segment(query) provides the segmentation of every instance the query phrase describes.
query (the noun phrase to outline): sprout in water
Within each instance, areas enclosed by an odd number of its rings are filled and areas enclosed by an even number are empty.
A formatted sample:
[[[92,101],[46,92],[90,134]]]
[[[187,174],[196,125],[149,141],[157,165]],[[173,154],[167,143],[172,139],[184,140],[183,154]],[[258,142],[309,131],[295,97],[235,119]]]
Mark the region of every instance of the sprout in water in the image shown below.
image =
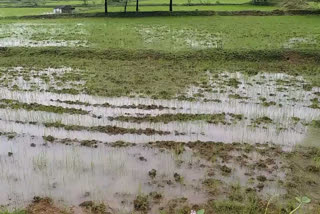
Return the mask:
[[[299,203],[299,204],[295,209],[290,212],[290,214],[292,214],[296,212],[299,208],[305,204],[307,204],[311,202],[311,199],[305,196],[301,197],[297,197],[295,198]]]

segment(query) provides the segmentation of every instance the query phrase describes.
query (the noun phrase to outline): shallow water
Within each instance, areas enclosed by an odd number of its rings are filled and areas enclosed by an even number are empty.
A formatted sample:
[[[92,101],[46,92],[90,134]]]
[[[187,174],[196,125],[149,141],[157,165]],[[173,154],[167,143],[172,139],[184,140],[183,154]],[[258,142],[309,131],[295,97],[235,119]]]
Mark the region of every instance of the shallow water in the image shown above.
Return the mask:
[[[77,34],[80,39],[83,35],[87,35],[83,27],[78,27],[81,25],[75,24],[66,26],[61,24],[41,24],[19,23],[11,23],[9,24],[0,24],[0,47],[56,47],[67,46],[71,47],[80,46],[87,46],[87,41],[83,40],[74,39],[64,40],[57,38],[69,38],[71,33]]]
[[[0,204],[5,204],[9,203],[12,206],[19,206],[24,205],[30,201],[34,195],[45,196],[49,196],[56,200],[61,200],[65,203],[69,204],[76,205],[85,200],[107,201],[111,207],[129,211],[132,210],[132,203],[122,204],[121,201],[125,199],[133,199],[139,192],[148,193],[154,191],[159,191],[168,199],[178,197],[186,197],[197,204],[203,202],[206,198],[206,194],[196,189],[201,184],[200,180],[205,176],[205,169],[200,168],[199,165],[204,162],[198,158],[192,157],[191,153],[187,152],[178,158],[186,162],[178,167],[176,164],[176,158],[170,153],[164,152],[160,152],[156,149],[151,149],[139,147],[113,148],[101,145],[98,149],[93,149],[77,146],[68,146],[60,144],[52,144],[45,142],[40,137],[32,137],[28,135],[20,135],[9,141],[6,137],[1,137],[0,154],[0,184],[2,192],[0,199]],[[157,174],[160,180],[173,180],[173,174],[176,172],[182,175],[184,179],[184,185],[177,183],[160,188],[152,184],[147,184],[153,180],[148,176],[148,171],[154,168],[157,169]],[[141,156],[147,159],[147,161],[138,160]],[[28,142],[34,143],[36,147],[31,147]],[[8,152],[12,152],[13,156],[8,156]],[[65,197],[67,191],[69,197]],[[122,195],[126,197],[119,197]]]
[[[227,176],[216,171],[214,178],[221,180],[230,185],[237,183],[243,186],[257,186],[257,181],[252,182],[252,176],[263,175],[269,180],[259,194],[264,196],[287,193],[277,184],[278,180],[285,180],[287,172],[279,159],[273,156],[277,169],[271,170],[251,169],[247,166],[241,166],[235,157],[243,155],[237,151],[232,152],[233,159],[228,162],[218,159],[216,163],[208,162],[193,154],[190,149],[178,156],[168,151],[147,147],[146,143],[158,141],[169,141],[182,142],[203,141],[230,143],[236,142],[254,144],[259,143],[276,144],[281,146],[282,150],[290,151],[295,145],[313,142],[317,136],[308,124],[313,120],[320,118],[320,110],[311,106],[319,97],[320,87],[306,87],[309,83],[301,77],[295,77],[282,74],[273,74],[263,73],[252,76],[236,73],[223,72],[217,75],[207,71],[208,83],[189,86],[183,94],[177,94],[177,98],[181,95],[185,95],[187,100],[175,99],[167,100],[132,97],[101,97],[89,95],[82,92],[86,82],[81,76],[82,71],[64,67],[39,70],[18,68],[1,68],[0,99],[0,132],[4,135],[0,136],[0,187],[3,192],[0,196],[0,204],[12,206],[22,206],[29,203],[34,195],[48,196],[67,204],[77,205],[81,202],[88,200],[103,201],[115,209],[128,212],[132,209],[134,197],[139,193],[161,192],[165,197],[163,204],[172,198],[185,197],[194,204],[204,202],[209,198],[202,184],[203,180],[208,178],[208,170],[219,166],[213,164],[227,165],[233,172]],[[210,123],[204,120],[174,121],[153,123],[148,121],[134,122],[124,122],[116,119],[117,116],[129,116],[133,117],[156,116],[167,114],[221,114],[226,113],[225,123]],[[86,110],[89,114],[65,113],[57,113],[10,107],[5,100],[10,100],[27,105],[35,103],[45,106],[59,106],[65,108]],[[96,126],[112,126],[129,129],[151,129],[170,132],[166,135],[154,134],[117,134],[100,132],[89,129]],[[80,76],[80,81],[69,81],[63,86],[58,82],[64,75],[73,73]],[[131,147],[113,148],[104,144],[120,141],[138,144]],[[174,180],[173,175],[176,171],[183,176],[184,185],[174,182],[170,185],[166,185],[166,180]],[[266,158],[256,152],[251,152],[248,159],[251,165]],[[53,88],[57,90],[69,88],[79,90],[77,95],[49,92]],[[97,140],[97,148],[86,147],[78,145],[81,140]],[[159,177],[153,181],[148,175],[148,170],[157,169]],[[68,131],[65,126],[84,126],[84,131]],[[43,135],[55,137],[55,143],[49,143],[43,140]],[[62,124],[65,128],[45,127],[47,123]],[[243,119],[233,120],[231,114],[242,114]],[[62,138],[73,142],[69,145],[62,144]],[[263,116],[268,122],[255,123]],[[148,161],[141,161],[138,157],[144,157]],[[29,145],[35,143],[35,148]]]
[[[117,148],[101,145],[94,149],[77,145],[65,145],[58,143],[49,143],[39,137],[23,134],[20,134],[11,139],[4,135],[0,137],[1,142],[0,147],[0,184],[2,191],[0,198],[0,203],[9,207],[19,207],[28,204],[34,195],[41,196],[47,196],[61,203],[76,206],[83,201],[92,200],[106,203],[119,212],[130,212],[133,207],[132,202],[136,195],[142,193],[147,194],[155,191],[162,194],[164,199],[159,206],[171,199],[185,197],[192,203],[204,203],[209,197],[202,185],[203,180],[213,177],[207,175],[209,169],[212,169],[212,162],[208,162],[195,156],[188,150],[178,156],[170,152],[148,147],[137,146],[121,148]],[[257,169],[253,170],[239,165],[238,161],[232,161],[226,164],[232,169],[232,173],[228,175],[223,175],[219,172],[218,167],[214,168],[215,179],[220,179],[225,183],[231,185],[238,184],[246,186],[254,186],[258,184],[249,180],[253,177],[245,174],[252,172],[254,176],[265,175],[270,182],[265,183],[266,187],[259,193],[266,197],[270,194],[284,194],[285,190],[279,187],[277,181],[285,179],[285,171],[280,168],[271,172]],[[266,157],[253,153],[247,158],[253,163]],[[174,182],[174,173],[180,174],[183,178],[183,183]],[[157,169],[156,179],[151,179],[147,173],[152,169]],[[242,155],[235,151],[232,156]],[[170,179],[172,183],[166,183]],[[8,152],[13,153],[8,156]],[[30,145],[31,141],[34,145]]]
[[[218,48],[222,48],[223,44],[222,37],[219,33],[215,33],[215,34],[204,31],[206,30],[190,29],[186,28],[182,29],[177,29],[171,28],[167,26],[161,25],[156,25],[148,26],[145,25],[136,27],[136,30],[141,36],[146,45],[164,42],[169,36],[171,42],[175,44],[174,47],[180,47],[181,45],[196,49]]]
[[[47,133],[58,138],[69,138],[74,135],[83,140],[91,139],[110,142],[121,140],[138,143],[144,143],[155,140],[190,141],[200,140],[205,141],[215,141],[229,143],[235,142],[260,143],[270,142],[282,145],[293,146],[298,143],[302,142],[308,132],[307,124],[320,117],[319,109],[310,108],[311,100],[317,97],[314,92],[319,92],[319,88],[313,88],[309,91],[304,91],[301,84],[308,84],[300,77],[293,77],[282,74],[261,74],[248,78],[239,73],[232,74],[223,72],[217,80],[222,82],[217,88],[230,79],[237,78],[240,86],[236,88],[224,84],[223,86],[233,93],[240,93],[244,96],[249,97],[246,101],[230,98],[226,92],[214,93],[207,92],[203,95],[209,99],[219,99],[220,102],[201,101],[205,98],[193,101],[169,100],[155,100],[148,98],[136,98],[120,97],[112,98],[91,96],[84,94],[75,95],[67,94],[58,94],[50,92],[32,91],[14,91],[0,86],[0,99],[8,99],[30,104],[35,103],[50,106],[60,106],[66,108],[80,109],[88,111],[89,115],[65,114],[58,114],[46,112],[34,111],[0,109],[0,114],[2,121],[2,130],[20,133],[22,129],[26,133],[35,134],[40,129],[39,133]],[[190,121],[162,123],[139,122],[139,123],[117,121],[110,118],[124,115],[140,117],[146,115],[155,116],[165,114],[178,114],[176,113],[191,114],[209,114],[230,113],[243,115],[244,119],[237,121],[228,121],[227,125],[215,124],[210,124],[205,121]],[[149,128],[161,131],[171,131],[171,135],[163,136],[138,136],[129,134],[116,136],[110,136],[101,133],[68,131],[61,129],[43,127],[40,123],[49,123],[55,122],[67,125],[78,125],[87,127],[108,125],[126,128],[144,129]],[[277,81],[291,79],[292,83],[285,92],[275,90]],[[272,124],[262,124],[257,126],[254,121],[262,117],[267,117],[272,120]],[[277,104],[266,107],[258,97],[264,97],[269,101],[273,101]],[[158,109],[143,109],[135,108],[140,104],[147,106],[153,105],[163,107]],[[46,71],[59,73],[72,72],[70,67],[58,70],[51,69]],[[16,121],[38,122],[38,126],[15,124]],[[263,78],[264,83],[253,85],[254,81],[262,81]],[[214,84],[213,77],[210,76],[210,86]],[[281,99],[284,93],[288,94],[286,99]],[[292,117],[299,118],[299,122],[293,121]],[[174,132],[184,133],[179,136]],[[193,96],[191,91],[188,96]],[[291,101],[294,96],[295,102]],[[101,106],[107,103],[106,107]],[[124,107],[130,105],[134,107]]]

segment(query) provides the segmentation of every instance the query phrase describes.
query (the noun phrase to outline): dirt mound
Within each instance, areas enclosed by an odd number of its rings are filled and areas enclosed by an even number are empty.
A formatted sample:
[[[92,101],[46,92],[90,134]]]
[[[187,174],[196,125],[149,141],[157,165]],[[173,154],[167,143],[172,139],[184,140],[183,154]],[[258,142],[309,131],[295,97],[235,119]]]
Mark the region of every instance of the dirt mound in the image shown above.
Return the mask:
[[[28,214],[66,214],[71,213],[67,211],[59,208],[54,205],[52,199],[48,198],[46,198],[34,197],[33,202],[27,207],[26,212]]]

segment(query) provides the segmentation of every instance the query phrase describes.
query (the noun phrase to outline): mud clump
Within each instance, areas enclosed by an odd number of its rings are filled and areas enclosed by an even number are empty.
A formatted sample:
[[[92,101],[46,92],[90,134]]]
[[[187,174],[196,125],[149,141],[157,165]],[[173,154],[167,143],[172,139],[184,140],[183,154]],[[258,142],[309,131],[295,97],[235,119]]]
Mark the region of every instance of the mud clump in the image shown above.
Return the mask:
[[[221,166],[220,167],[220,171],[221,169],[222,173],[226,174],[230,174],[232,170],[230,169],[232,168],[230,168],[225,165]]]
[[[260,191],[264,188],[264,184],[263,183],[259,183],[257,186],[258,190]]]
[[[97,148],[98,147],[97,143],[98,145],[98,141],[94,140],[82,140],[84,141],[80,141],[80,145],[83,146],[93,148]]]
[[[319,173],[320,171],[320,167],[317,167],[313,165],[310,165],[306,167],[306,170],[309,172],[315,173]]]
[[[264,117],[260,117],[255,120],[254,119],[254,123],[258,125],[263,124],[270,124],[274,121],[272,119],[266,116],[262,116]]]
[[[144,195],[138,195],[134,201],[133,203],[134,205],[134,209],[135,211],[139,211],[146,214],[150,208],[150,204],[149,201],[148,196]]]
[[[84,208],[92,207],[94,205],[93,201],[85,201],[80,204],[78,205],[81,207],[86,207]]]
[[[97,204],[92,201],[85,201],[78,205],[81,207],[85,210],[86,213],[97,214],[112,214],[112,212],[111,208],[106,206],[105,204],[101,203]]]
[[[146,162],[147,160],[145,157],[141,156],[140,155],[139,160],[142,161]]]
[[[149,195],[155,203],[160,203],[160,201],[161,201],[163,197],[161,193],[155,192],[150,192]]]
[[[37,196],[35,197],[34,198],[32,204],[29,205],[26,209],[26,213],[31,214],[46,214],[50,213],[51,214],[62,214],[69,213],[65,210],[63,210],[58,208],[54,206],[52,199],[45,197],[47,198],[42,198]]]
[[[164,213],[166,213],[175,214],[173,213],[189,214],[191,209],[190,205],[189,207],[188,199],[183,197],[184,198],[179,198],[173,199],[169,201],[164,209],[164,210],[168,211]]]
[[[183,178],[180,174],[176,173],[174,173],[174,177],[175,181],[179,183],[182,182]]]
[[[258,160],[260,161],[256,162],[256,167],[258,167],[260,169],[266,169],[268,167],[264,160]]]
[[[44,140],[49,142],[53,142],[55,139],[53,136],[49,135],[47,136],[43,136],[43,138]]]
[[[260,176],[262,175],[258,176],[257,175],[257,180],[261,182],[264,182],[268,179],[264,176]]]
[[[123,148],[124,147],[135,146],[136,144],[135,143],[131,143],[122,141],[117,141],[113,143],[110,143],[111,147]]]
[[[158,170],[153,169],[148,172],[149,176],[153,179],[156,177],[157,171]]]

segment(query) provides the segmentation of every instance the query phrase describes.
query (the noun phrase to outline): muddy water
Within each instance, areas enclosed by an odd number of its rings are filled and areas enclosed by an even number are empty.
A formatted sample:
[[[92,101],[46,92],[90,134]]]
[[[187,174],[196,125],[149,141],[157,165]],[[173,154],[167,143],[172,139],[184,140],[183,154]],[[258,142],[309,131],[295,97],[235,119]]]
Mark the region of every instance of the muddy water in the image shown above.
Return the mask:
[[[109,142],[122,141],[141,144],[142,143],[147,143],[153,141],[175,141],[179,142],[198,141],[210,141],[230,143],[235,142],[247,142],[251,143],[258,142],[262,143],[273,142],[278,142],[279,144],[291,147],[297,143],[301,142],[305,136],[294,131],[283,131],[277,134],[277,130],[272,128],[268,129],[262,128],[253,130],[250,128],[239,126],[230,127],[217,125],[216,126],[208,125],[200,129],[200,133],[191,128],[179,129],[173,124],[169,124],[175,129],[170,129],[170,127],[158,129],[162,131],[168,130],[169,131],[175,130],[182,131],[187,131],[178,136],[174,131],[167,135],[160,135],[156,134],[151,136],[147,135],[130,134],[116,135],[111,135],[103,133],[90,131],[68,131],[62,128],[56,128],[46,127],[42,125],[36,125],[24,124],[8,121],[0,121],[0,131],[5,132],[9,132],[24,133],[41,137],[44,136],[50,135],[54,137],[63,139],[66,138],[84,140],[96,140],[104,142]],[[193,127],[198,127],[195,123]]]
[[[63,40],[56,38],[69,38],[71,33],[77,34],[77,38],[81,38],[81,36],[86,34],[85,30],[79,24],[75,24],[67,26],[59,24],[44,24],[14,23],[8,24],[0,24],[0,47],[52,47],[52,46],[56,47],[67,46],[71,47],[80,46],[87,46],[87,42],[82,40],[75,39]]]
[[[315,139],[313,131],[308,125],[313,120],[320,118],[320,109],[311,106],[319,97],[320,88],[306,87],[309,83],[301,77],[294,77],[283,74],[270,74],[264,73],[253,76],[247,76],[240,73],[222,73],[217,75],[207,72],[208,83],[190,86],[183,94],[189,99],[156,100],[148,98],[110,97],[101,97],[84,94],[72,95],[42,91],[50,88],[61,89],[54,76],[63,77],[65,73],[81,72],[65,67],[58,69],[50,68],[40,71],[32,70],[26,73],[24,68],[1,69],[5,73],[0,84],[0,132],[5,134],[1,136],[0,153],[0,187],[4,194],[0,194],[0,204],[8,204],[12,206],[24,206],[34,195],[48,196],[67,204],[77,205],[84,200],[104,201],[117,210],[127,211],[132,210],[132,201],[137,194],[157,191],[165,195],[163,203],[172,198],[185,197],[193,203],[205,202],[209,197],[201,185],[204,179],[208,178],[209,163],[193,155],[189,149],[179,157],[167,151],[146,147],[145,143],[160,141],[174,141],[179,142],[204,141],[230,143],[237,142],[254,144],[259,143],[279,144],[285,150],[291,150],[294,146]],[[215,178],[230,184],[239,183],[242,187],[250,184],[250,176],[264,175],[269,181],[260,193],[265,196],[285,193],[277,184],[278,179],[286,180],[286,172],[282,168],[281,160],[273,159],[278,169],[268,172],[258,169],[253,170],[240,166],[238,161],[234,159],[226,163],[218,159],[216,164],[225,165],[232,169],[232,173],[228,176],[216,173]],[[179,113],[184,114],[240,114],[244,117],[233,122],[228,115],[225,123],[210,123],[206,120],[158,122],[154,123],[146,121],[136,122],[124,122],[113,118],[119,116],[145,117]],[[28,105],[35,103],[45,106],[59,106],[65,108],[86,110],[89,114],[65,113],[53,113],[44,111],[26,110],[21,107],[12,109],[5,103],[10,100]],[[93,131],[89,128],[97,126],[112,126],[129,129],[149,129],[170,132],[166,135],[154,134],[116,134]],[[99,140],[98,148],[83,147],[76,143],[69,145],[60,144],[59,140],[67,138],[75,142],[83,140]],[[122,141],[138,144],[136,146],[123,148],[112,148],[103,143]],[[168,186],[167,180],[174,180],[173,175],[176,171],[184,177],[184,185],[174,182]],[[80,89],[87,83],[83,81],[70,82],[67,87]],[[265,158],[256,152],[249,155],[252,164]],[[148,175],[148,170],[157,169],[159,177],[153,181]],[[80,126],[87,129],[81,131],[68,131],[65,126]],[[58,140],[53,143],[45,142],[42,137],[50,135]],[[270,122],[255,123],[259,118],[266,118]],[[45,125],[47,123],[61,124],[61,128]],[[239,152],[232,152],[232,157],[242,156]],[[16,137],[8,137],[6,133],[16,134]],[[46,75],[47,81],[37,76]],[[143,156],[147,161],[141,160]],[[219,166],[209,166],[214,168]]]
[[[100,145],[94,149],[80,146],[76,144],[70,145],[65,145],[58,143],[50,143],[45,141],[40,137],[23,134],[18,134],[13,139],[4,135],[0,137],[1,142],[0,147],[0,184],[2,192],[0,196],[0,203],[9,207],[20,207],[29,203],[33,196],[48,196],[63,204],[76,206],[83,201],[92,200],[106,203],[119,213],[129,213],[133,208],[132,202],[137,195],[143,193],[157,192],[162,194],[164,198],[158,206],[163,206],[171,199],[185,197],[192,203],[204,203],[209,196],[202,184],[205,179],[213,178],[208,172],[214,170],[214,178],[219,179],[225,184],[231,185],[256,186],[258,183],[252,179],[259,175],[265,176],[270,182],[265,183],[265,188],[258,193],[263,196],[286,193],[278,184],[278,180],[284,180],[286,172],[282,167],[281,162],[275,157],[274,159],[278,166],[278,170],[267,171],[260,169],[254,169],[239,165],[239,162],[234,159],[226,163],[217,159],[216,166],[212,166],[212,162],[208,162],[196,156],[188,149],[178,156],[170,152],[148,147],[138,146],[119,148],[114,148],[104,145]],[[255,152],[247,153],[249,164],[267,158]],[[219,172],[219,164],[227,165],[233,172],[225,176]],[[174,177],[175,172],[183,177],[183,183],[175,182]],[[157,169],[156,178],[152,179],[147,173],[152,169]],[[241,152],[235,151],[230,154],[235,157],[240,156]],[[150,213],[159,213],[154,210]]]
[[[183,164],[178,167],[176,163],[177,157],[167,152],[159,152],[159,150],[139,147],[113,148],[102,146],[97,149],[93,149],[77,146],[67,146],[60,144],[52,144],[45,142],[40,138],[27,135],[21,135],[9,141],[5,136],[1,137],[0,154],[0,184],[2,192],[0,196],[0,203],[15,206],[21,206],[29,202],[34,195],[49,196],[56,200],[62,200],[63,203],[77,205],[85,200],[107,201],[109,205],[116,209],[127,210],[132,210],[132,201],[136,195],[142,192],[147,193],[154,191],[162,192],[166,200],[178,197],[186,197],[195,203],[202,203],[206,198],[206,193],[198,190],[206,169],[198,167],[206,162],[192,156],[190,152],[185,152],[179,159]],[[173,173],[179,173],[184,179],[184,185],[177,183],[159,188],[148,175],[148,171],[154,168],[157,169],[157,182],[168,180],[173,180]],[[144,157],[147,161],[141,161],[139,157]],[[30,142],[35,143],[34,147],[30,146]],[[8,152],[12,152],[13,156],[8,156]]]
[[[116,98],[109,98],[97,97],[86,95],[78,95],[58,94],[47,92],[25,91],[12,91],[4,88],[0,88],[0,98],[16,100],[23,103],[36,103],[44,105],[51,105],[85,110],[90,112],[88,115],[67,114],[59,114],[35,111],[0,109],[0,114],[3,126],[2,130],[17,132],[23,131],[32,134],[36,134],[38,130],[42,130],[37,133],[47,133],[58,138],[70,138],[89,139],[93,139],[101,141],[110,141],[123,140],[131,142],[142,143],[157,140],[192,141],[196,140],[207,141],[216,141],[229,143],[234,142],[247,142],[252,143],[261,142],[271,142],[284,145],[294,145],[302,141],[308,131],[308,127],[304,125],[315,119],[320,117],[320,111],[306,106],[292,106],[283,104],[283,107],[275,106],[265,107],[258,103],[240,103],[236,100],[231,100],[219,103],[211,102],[196,102],[172,100],[153,100],[146,98],[128,98],[124,97]],[[147,122],[137,123],[124,122],[111,120],[109,117],[128,115],[135,116],[150,115],[154,116],[164,114],[178,114],[176,113],[195,114],[206,114],[229,113],[242,114],[246,119],[241,120],[229,125],[219,125],[209,124],[205,121],[192,121],[178,122],[174,121],[167,123],[151,123]],[[127,128],[145,129],[150,128],[163,131],[172,131],[171,135],[165,136],[134,136],[130,135],[116,136],[108,136],[100,133],[74,132],[66,131],[62,129],[44,128],[40,123],[56,122],[68,125],[94,126],[109,125]],[[274,123],[252,128],[252,120],[264,116],[271,118]],[[149,110],[134,108],[121,108],[125,105],[154,105],[166,107],[168,109],[155,109]],[[15,124],[16,121],[39,122],[40,126],[23,125],[23,129],[20,124]],[[87,105],[66,104],[67,101],[82,102]],[[96,107],[96,104],[105,104],[106,102],[113,107]],[[292,121],[291,117],[296,117],[300,118],[302,122],[296,123]],[[174,131],[185,134],[177,136]],[[11,121],[9,125],[5,120]]]

